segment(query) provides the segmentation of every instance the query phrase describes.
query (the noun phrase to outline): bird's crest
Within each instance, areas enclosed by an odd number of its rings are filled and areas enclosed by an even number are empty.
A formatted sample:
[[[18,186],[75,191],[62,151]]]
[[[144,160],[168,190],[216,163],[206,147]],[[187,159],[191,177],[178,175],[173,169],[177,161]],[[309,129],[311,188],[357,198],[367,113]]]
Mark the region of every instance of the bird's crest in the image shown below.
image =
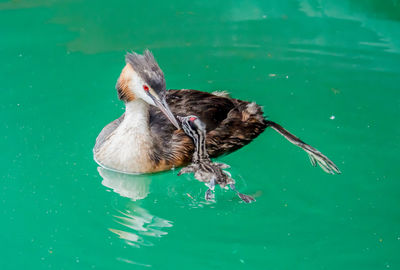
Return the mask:
[[[138,54],[134,52],[126,54],[125,59],[127,64],[131,65],[131,66],[147,84],[159,94],[165,93],[166,88],[166,84],[163,72],[162,71],[156,61],[152,53],[147,49],[146,49],[142,55]]]

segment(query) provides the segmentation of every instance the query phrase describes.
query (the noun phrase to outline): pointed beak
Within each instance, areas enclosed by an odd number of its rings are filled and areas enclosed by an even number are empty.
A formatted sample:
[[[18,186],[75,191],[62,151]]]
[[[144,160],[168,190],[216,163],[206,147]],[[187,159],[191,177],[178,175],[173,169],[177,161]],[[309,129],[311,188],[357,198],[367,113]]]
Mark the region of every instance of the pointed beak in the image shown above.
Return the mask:
[[[170,109],[165,99],[160,99],[155,93],[150,95],[156,105],[166,116],[177,129],[180,129],[180,127],[176,119]]]

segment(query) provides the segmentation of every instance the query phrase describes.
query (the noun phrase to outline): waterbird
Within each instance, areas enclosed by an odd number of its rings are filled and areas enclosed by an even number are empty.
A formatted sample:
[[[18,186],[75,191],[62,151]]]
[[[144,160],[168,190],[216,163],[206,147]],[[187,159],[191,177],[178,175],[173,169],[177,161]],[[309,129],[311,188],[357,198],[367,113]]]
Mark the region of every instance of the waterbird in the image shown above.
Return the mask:
[[[222,170],[231,167],[226,164],[212,161],[207,153],[206,144],[206,125],[196,116],[190,115],[185,117],[177,116],[180,121],[181,121],[183,130],[193,141],[195,146],[195,150],[193,154],[192,163],[179,171],[178,176],[187,173],[193,173],[195,178],[200,181],[207,183],[208,187],[209,187],[205,194],[205,199],[209,201],[215,198],[213,192],[216,184],[220,185],[223,188],[229,186],[244,202],[249,203],[255,201],[255,199],[248,195],[238,192],[235,187],[235,182],[228,172]]]
[[[134,52],[126,54],[125,59],[126,63],[116,83],[116,88],[119,99],[125,103],[125,112],[117,119],[105,126],[97,137],[93,151],[95,160],[100,166],[116,171],[128,173],[152,173],[166,170],[190,164],[195,147],[191,139],[181,128],[174,115],[196,115],[206,126],[206,147],[208,155],[212,158],[232,152],[248,144],[258,136],[268,127],[272,127],[292,143],[300,147],[308,153],[313,166],[319,165],[327,172],[332,174],[340,172],[336,165],[316,149],[305,143],[279,125],[264,118],[262,108],[255,103],[232,98],[226,92],[217,92],[209,93],[191,89],[173,90],[166,90],[166,83],[164,75],[150,50],[145,50],[143,55]]]

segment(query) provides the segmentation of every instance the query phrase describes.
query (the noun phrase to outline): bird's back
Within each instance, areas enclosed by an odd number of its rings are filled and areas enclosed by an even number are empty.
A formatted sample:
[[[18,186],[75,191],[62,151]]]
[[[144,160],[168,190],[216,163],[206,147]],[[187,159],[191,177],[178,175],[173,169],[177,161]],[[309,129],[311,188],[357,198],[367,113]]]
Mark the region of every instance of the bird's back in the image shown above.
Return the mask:
[[[249,143],[265,130],[266,124],[261,107],[253,103],[216,95],[195,90],[167,90],[166,100],[173,114],[179,116],[196,115],[207,126],[206,143],[207,152],[211,157],[215,157],[232,152],[244,146]],[[151,107],[149,120],[155,148],[152,159],[163,166],[179,166],[187,164],[191,161],[194,148],[192,140],[181,130],[177,130],[164,115],[161,111],[154,107]]]

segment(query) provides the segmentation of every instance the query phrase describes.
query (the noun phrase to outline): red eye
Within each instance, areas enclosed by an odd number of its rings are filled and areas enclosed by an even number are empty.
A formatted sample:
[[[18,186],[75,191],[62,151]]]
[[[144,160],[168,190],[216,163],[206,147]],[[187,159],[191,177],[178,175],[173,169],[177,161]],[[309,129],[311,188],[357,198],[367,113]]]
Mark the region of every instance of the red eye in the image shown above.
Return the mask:
[[[149,91],[149,87],[147,85],[143,85],[143,89],[146,91]]]
[[[196,121],[196,117],[190,117],[189,120],[193,122],[195,119]]]

